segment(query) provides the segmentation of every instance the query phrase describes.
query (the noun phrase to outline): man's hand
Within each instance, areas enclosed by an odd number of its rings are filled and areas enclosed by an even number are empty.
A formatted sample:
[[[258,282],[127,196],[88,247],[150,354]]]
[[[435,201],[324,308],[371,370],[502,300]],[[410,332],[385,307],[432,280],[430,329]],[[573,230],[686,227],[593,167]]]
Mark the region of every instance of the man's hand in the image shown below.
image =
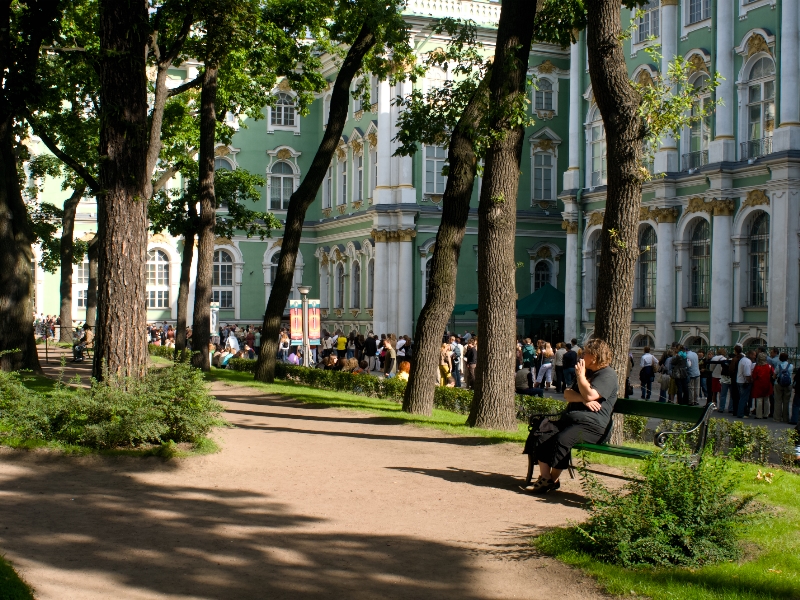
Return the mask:
[[[575,367],[576,376],[580,378],[585,377],[586,370],[585,363],[584,359],[579,359]]]
[[[600,403],[596,401],[589,401],[591,402],[586,402],[585,405],[589,410],[593,412],[597,412],[601,410],[601,403]]]

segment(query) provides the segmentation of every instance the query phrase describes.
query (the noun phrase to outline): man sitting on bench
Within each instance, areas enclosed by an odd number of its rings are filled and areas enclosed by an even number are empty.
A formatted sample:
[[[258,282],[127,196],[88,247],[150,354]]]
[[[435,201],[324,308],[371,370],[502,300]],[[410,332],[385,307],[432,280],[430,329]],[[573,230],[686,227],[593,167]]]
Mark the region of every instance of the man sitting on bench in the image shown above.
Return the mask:
[[[93,334],[88,324],[83,324],[83,333],[79,341],[73,345],[73,362],[83,362],[84,358],[83,353],[87,348],[91,348],[93,341]]]
[[[587,342],[583,352],[583,359],[579,360],[575,368],[576,382],[571,389],[565,391],[564,399],[569,403],[565,412],[558,421],[552,423],[559,431],[533,447],[528,447],[534,436],[532,431],[524,450],[526,454],[534,453],[540,469],[540,476],[533,486],[532,492],[540,494],[559,489],[560,485],[559,479],[561,472],[569,466],[572,447],[578,443],[598,443],[605,437],[617,397],[618,381],[616,372],[610,367],[612,352],[608,344],[600,339],[592,339]]]
[[[515,389],[517,394],[524,395],[529,395],[543,397],[543,388],[534,387],[534,383],[533,372],[529,362],[525,362],[522,368],[517,371],[515,375]]]

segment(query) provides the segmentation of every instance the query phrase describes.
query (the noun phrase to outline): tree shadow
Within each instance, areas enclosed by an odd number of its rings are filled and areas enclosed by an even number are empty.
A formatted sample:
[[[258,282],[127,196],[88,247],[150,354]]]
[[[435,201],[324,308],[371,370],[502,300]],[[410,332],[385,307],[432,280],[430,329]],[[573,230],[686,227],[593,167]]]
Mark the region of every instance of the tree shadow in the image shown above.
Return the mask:
[[[77,574],[98,574],[125,587],[146,593],[205,598],[390,598],[437,598],[469,600],[483,598],[470,589],[469,553],[457,547],[408,536],[372,535],[313,531],[320,518],[302,514],[264,494],[200,485],[166,486],[146,481],[148,475],[175,468],[161,461],[122,458],[103,460],[7,453],[3,460],[12,467],[3,481],[4,494],[0,495],[0,513],[4,515],[0,536],[0,545],[12,554],[54,569]]]
[[[453,483],[465,483],[479,487],[486,487],[523,493],[519,486],[522,480],[505,474],[450,467],[446,469],[407,467],[386,467],[390,469],[408,473],[414,473],[438,478]]]

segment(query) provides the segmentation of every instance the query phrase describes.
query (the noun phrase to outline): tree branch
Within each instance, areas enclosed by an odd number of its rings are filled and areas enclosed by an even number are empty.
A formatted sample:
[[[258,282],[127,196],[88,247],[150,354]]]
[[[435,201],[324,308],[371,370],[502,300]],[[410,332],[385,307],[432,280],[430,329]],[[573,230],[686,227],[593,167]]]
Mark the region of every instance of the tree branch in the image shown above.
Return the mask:
[[[175,88],[170,89],[167,94],[167,98],[172,97],[189,90],[198,88],[201,86],[203,79],[203,74],[201,73],[198,77]]]
[[[173,165],[164,171],[153,184],[153,192],[154,194],[160,190],[173,176],[179,172],[179,168]]]

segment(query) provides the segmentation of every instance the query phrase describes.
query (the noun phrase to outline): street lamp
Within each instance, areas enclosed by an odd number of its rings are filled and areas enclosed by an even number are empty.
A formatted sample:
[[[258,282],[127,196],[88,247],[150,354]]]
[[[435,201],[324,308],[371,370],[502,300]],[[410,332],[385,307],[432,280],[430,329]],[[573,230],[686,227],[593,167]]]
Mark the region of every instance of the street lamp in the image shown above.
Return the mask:
[[[302,297],[303,332],[303,367],[310,367],[310,350],[309,339],[308,316],[308,294],[311,290],[311,286],[298,286],[298,290]]]

